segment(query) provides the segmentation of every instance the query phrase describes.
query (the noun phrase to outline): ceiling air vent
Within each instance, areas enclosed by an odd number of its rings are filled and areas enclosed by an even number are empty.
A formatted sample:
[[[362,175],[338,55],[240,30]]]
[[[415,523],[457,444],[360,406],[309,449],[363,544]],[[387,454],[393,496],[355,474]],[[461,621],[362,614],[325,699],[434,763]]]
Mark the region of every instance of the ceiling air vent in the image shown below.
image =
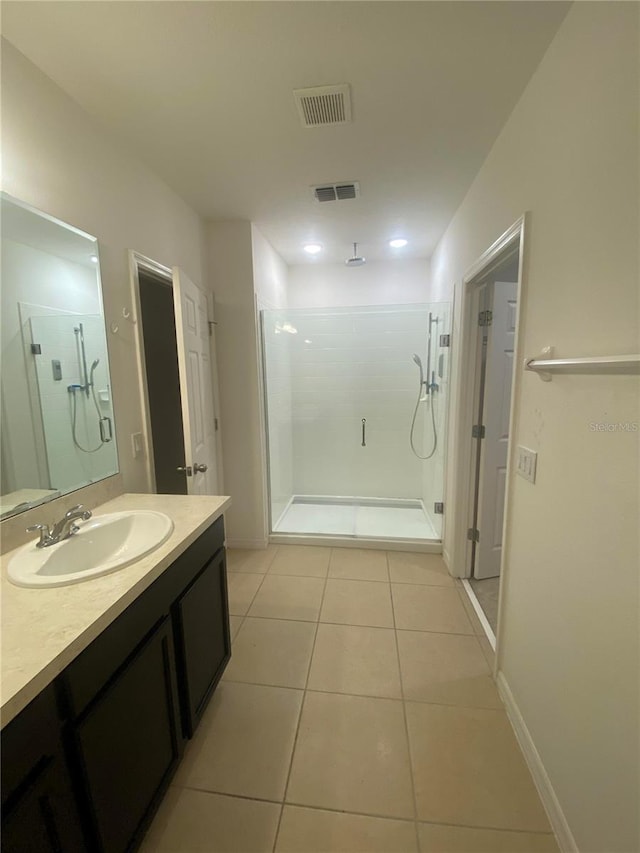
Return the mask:
[[[312,189],[315,199],[319,202],[337,201],[357,198],[359,195],[359,186],[358,182],[343,182],[338,184],[328,184],[312,187]]]
[[[351,105],[349,89],[349,83],[336,85],[294,90],[294,97],[304,127],[314,127],[341,124],[351,122]]]

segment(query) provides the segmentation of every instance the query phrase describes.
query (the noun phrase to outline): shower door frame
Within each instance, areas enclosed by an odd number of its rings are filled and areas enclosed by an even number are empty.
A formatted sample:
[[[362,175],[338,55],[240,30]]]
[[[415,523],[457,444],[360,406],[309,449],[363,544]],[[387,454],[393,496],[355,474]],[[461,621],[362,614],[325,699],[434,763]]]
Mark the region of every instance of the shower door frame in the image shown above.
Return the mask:
[[[429,540],[369,538],[352,535],[274,532],[273,527],[271,488],[271,467],[269,441],[268,414],[269,410],[266,341],[264,325],[264,311],[284,311],[288,309],[271,306],[256,293],[254,301],[256,316],[256,327],[258,334],[258,350],[261,367],[259,371],[260,395],[260,411],[263,459],[262,469],[265,518],[268,542],[274,544],[290,544],[313,545],[329,547],[358,548],[439,554],[443,554],[444,532],[444,517],[441,538]],[[447,399],[446,411],[443,421],[443,441],[446,449],[451,400],[451,363],[449,369],[450,390]],[[443,461],[443,500],[446,507],[446,480],[447,458],[445,449]],[[449,334],[453,333],[453,302],[448,302],[451,311]],[[357,310],[359,306],[338,306]],[[382,305],[366,307],[387,307]],[[412,304],[407,302],[406,308]]]

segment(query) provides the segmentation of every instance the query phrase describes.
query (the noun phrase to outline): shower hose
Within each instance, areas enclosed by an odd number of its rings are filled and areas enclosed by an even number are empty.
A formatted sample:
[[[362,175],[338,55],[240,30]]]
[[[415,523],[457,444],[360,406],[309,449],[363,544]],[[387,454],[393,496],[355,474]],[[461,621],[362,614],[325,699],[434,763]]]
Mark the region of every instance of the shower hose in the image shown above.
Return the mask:
[[[414,442],[414,434],[417,415],[419,406],[421,401],[422,387],[422,382],[419,387],[418,395],[412,418],[410,433],[410,442],[411,450],[417,458],[424,461],[432,458],[436,451],[437,447],[437,432],[435,418],[433,390],[431,391],[430,400],[431,419],[432,423],[433,437],[433,445],[429,454],[425,456],[420,455],[416,449]]]
[[[99,444],[96,448],[90,449],[83,447],[77,439],[76,429],[77,405],[76,388],[72,390],[73,400],[72,425],[72,436],[75,446],[85,453],[94,453],[101,449],[104,443],[102,437]],[[91,387],[92,397],[98,417],[98,421],[100,421],[101,415],[97,399],[96,398],[95,388],[91,376]]]

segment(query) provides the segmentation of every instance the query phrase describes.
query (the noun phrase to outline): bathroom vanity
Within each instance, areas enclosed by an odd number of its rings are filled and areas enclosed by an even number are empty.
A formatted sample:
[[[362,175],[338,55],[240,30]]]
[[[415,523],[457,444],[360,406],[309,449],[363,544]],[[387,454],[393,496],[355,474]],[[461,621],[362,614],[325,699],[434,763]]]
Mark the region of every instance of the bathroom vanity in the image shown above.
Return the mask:
[[[23,589],[9,584],[5,576],[9,554],[3,558],[2,765],[2,852],[39,851],[123,853],[137,848],[181,758],[185,743],[193,734],[231,654],[227,595],[223,512],[230,504],[229,498],[151,495],[123,495],[97,509],[95,513],[145,509],[162,510],[174,520],[174,532],[156,551],[118,572],[70,586],[47,589]]]

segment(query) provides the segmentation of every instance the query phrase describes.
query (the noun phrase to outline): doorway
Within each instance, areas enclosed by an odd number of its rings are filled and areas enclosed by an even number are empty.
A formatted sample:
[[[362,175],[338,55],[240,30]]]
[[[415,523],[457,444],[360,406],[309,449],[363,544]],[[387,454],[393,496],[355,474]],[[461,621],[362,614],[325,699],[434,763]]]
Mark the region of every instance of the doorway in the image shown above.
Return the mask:
[[[138,283],[140,303],[140,318],[144,356],[151,437],[150,448],[155,486],[157,494],[188,494],[184,470],[186,465],[176,338],[172,283],[158,275],[141,268],[138,273]]]
[[[461,384],[460,423],[457,451],[460,461],[458,484],[463,510],[456,522],[456,547],[464,586],[494,648],[498,634],[501,581],[505,570],[504,560],[506,521],[508,510],[509,466],[512,455],[514,385],[518,360],[518,331],[524,237],[524,216],[484,254],[465,277],[462,308],[465,324],[462,359],[463,380]]]
[[[153,493],[213,495],[220,493],[219,434],[217,379],[214,341],[212,337],[213,322],[208,295],[178,268],[167,268],[131,251],[130,260],[133,303],[135,307],[134,323],[143,414],[144,433],[132,436],[134,456],[143,454],[145,443],[148,450],[146,454],[148,490]]]

